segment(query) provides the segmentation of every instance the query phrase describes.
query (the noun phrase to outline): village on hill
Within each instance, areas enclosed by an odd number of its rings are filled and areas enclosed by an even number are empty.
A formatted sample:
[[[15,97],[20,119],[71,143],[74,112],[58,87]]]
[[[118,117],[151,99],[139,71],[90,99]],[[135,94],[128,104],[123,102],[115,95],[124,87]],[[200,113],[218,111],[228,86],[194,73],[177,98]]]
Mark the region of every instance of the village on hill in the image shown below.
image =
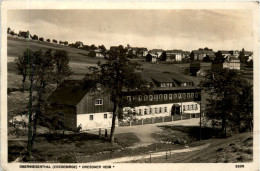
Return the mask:
[[[144,47],[133,47],[129,44],[106,47],[102,45],[86,45],[80,40],[73,43],[63,40],[40,37],[27,31],[20,31],[16,33],[8,27],[7,32],[8,58],[8,162],[45,162],[78,163],[104,161],[117,162],[174,163],[193,162],[197,163],[212,162],[226,163],[233,162],[251,162],[253,157],[252,147],[253,115],[252,99],[253,75],[253,52],[242,49],[218,50],[205,47],[190,51],[178,49],[151,49]]]

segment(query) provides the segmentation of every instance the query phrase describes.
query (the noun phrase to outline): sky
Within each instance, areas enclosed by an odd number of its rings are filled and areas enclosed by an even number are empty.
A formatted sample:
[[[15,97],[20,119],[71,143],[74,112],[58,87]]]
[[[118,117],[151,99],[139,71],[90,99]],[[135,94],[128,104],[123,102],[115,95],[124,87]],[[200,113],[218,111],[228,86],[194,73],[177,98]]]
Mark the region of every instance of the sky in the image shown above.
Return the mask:
[[[74,43],[77,41],[81,41],[85,44],[105,45],[107,49],[111,46],[120,45],[126,46],[128,44],[133,47],[146,47],[150,49],[158,48],[166,50],[177,49],[187,50],[191,51],[200,48],[208,47],[214,50],[240,50],[244,48],[247,50],[253,50],[253,22],[252,11],[239,9],[207,10],[153,10],[134,10],[128,10],[9,10],[7,14],[7,26],[16,32],[29,30],[31,35],[35,34],[41,37],[65,41],[69,41],[69,43]]]

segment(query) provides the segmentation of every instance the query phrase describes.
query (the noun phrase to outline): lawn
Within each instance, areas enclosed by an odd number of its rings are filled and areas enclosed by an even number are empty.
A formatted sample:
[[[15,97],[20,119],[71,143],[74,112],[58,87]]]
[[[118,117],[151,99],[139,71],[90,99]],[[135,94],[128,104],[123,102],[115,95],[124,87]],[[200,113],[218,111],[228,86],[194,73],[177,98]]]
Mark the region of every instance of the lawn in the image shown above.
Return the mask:
[[[221,139],[212,139],[204,140],[196,142],[190,144],[190,146],[195,146],[203,144],[207,144],[210,143],[210,145],[204,149],[197,151],[188,152],[184,153],[179,153],[175,155],[169,156],[166,159],[166,156],[156,158],[152,158],[152,163],[244,163],[253,161],[253,136],[252,132],[248,132],[244,133],[238,134],[229,138]],[[149,159],[144,160],[134,161],[140,163],[150,163]]]
[[[80,157],[84,156],[84,158],[88,160],[92,160],[92,156],[99,155],[98,158],[102,158],[103,154],[107,154],[111,155],[111,153],[117,152],[134,144],[139,142],[139,140],[133,133],[129,133],[119,134],[115,136],[115,144],[111,145],[103,136],[101,139],[96,135],[84,133],[72,133],[64,135],[58,134],[42,134],[37,136],[36,140],[34,144],[33,152],[34,162],[52,162],[73,163],[77,162]],[[20,154],[21,151],[23,156],[25,153],[24,147],[26,147],[27,141],[15,140],[8,140],[8,161],[10,162],[16,159]]]

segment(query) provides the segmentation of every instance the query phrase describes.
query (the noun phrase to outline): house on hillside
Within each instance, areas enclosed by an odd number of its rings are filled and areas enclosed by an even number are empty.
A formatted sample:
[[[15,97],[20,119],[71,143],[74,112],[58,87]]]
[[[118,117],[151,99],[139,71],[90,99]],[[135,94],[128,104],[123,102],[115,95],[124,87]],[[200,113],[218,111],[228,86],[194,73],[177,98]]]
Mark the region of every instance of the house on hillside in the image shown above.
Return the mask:
[[[190,59],[193,61],[201,61],[207,56],[208,56],[210,60],[214,60],[215,56],[215,54],[213,50],[193,50],[190,54]]]
[[[213,64],[204,62],[200,62],[194,61],[196,62],[191,62],[190,65],[190,72],[192,76],[203,76],[207,72],[211,70],[211,65]]]
[[[120,120],[132,114],[137,119],[142,119],[156,117],[162,117],[178,115],[187,115],[190,117],[198,116],[200,112],[201,90],[202,89],[195,87],[193,81],[172,73],[140,73],[140,76],[147,82],[147,86],[151,87],[151,92],[148,94],[141,94],[136,90],[128,90],[124,89],[122,94],[124,101],[124,105],[117,111],[122,111],[122,114],[118,115]],[[98,88],[94,91],[90,91],[90,87],[89,87],[81,81],[71,80],[65,80],[52,94],[49,98],[51,106],[51,112],[58,114],[62,114],[64,118],[64,125],[69,128],[75,128],[81,124],[83,130],[110,127],[112,122],[112,111],[113,105],[108,95],[102,89]],[[118,121],[116,121],[117,125]]]
[[[200,113],[201,89],[194,86],[193,81],[172,73],[141,73],[142,78],[147,81],[152,90],[151,94],[144,95],[140,95],[135,92],[124,92],[124,98],[130,103],[136,99],[141,103],[145,104],[134,107],[123,106],[123,110],[124,114],[125,114],[129,111],[136,113],[136,119],[142,119],[154,117],[163,117],[177,115],[187,115],[191,117],[194,117]]]
[[[169,62],[178,62],[182,61],[182,50],[167,50],[166,53],[166,61]]]
[[[219,58],[215,59],[212,63],[212,70],[219,70],[227,68],[227,69],[231,69],[240,70],[240,60],[234,56],[230,55],[225,58]]]
[[[133,54],[137,57],[142,58],[140,57],[145,57],[148,53],[148,52],[147,48],[141,47],[131,47],[127,50],[132,51]]]
[[[94,51],[96,55],[96,57],[104,58],[104,55],[101,49],[98,49],[94,50]]]
[[[156,55],[158,59],[161,55],[162,55],[163,51],[162,49],[151,49],[153,50],[149,50],[148,53],[154,55]]]
[[[66,80],[50,95],[49,99],[51,106],[51,111],[57,113],[63,114],[64,120],[64,125],[68,128],[75,128],[81,125],[83,130],[110,127],[112,122],[112,103],[109,98],[109,96],[105,95],[102,90],[90,91],[90,87],[84,86],[83,81],[75,80]]]
[[[148,62],[157,63],[158,59],[158,56],[152,53],[148,53],[146,56],[146,61]]]
[[[79,41],[78,40],[75,44],[76,47],[78,48],[82,48],[84,46],[83,42]]]

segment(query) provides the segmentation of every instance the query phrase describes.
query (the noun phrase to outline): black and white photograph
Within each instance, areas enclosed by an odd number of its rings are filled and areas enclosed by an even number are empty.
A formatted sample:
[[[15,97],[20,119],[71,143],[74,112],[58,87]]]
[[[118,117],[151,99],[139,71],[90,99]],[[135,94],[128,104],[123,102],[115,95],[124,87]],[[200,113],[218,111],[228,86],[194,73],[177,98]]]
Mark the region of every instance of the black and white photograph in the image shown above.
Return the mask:
[[[1,49],[1,155],[3,170],[25,169],[73,169],[91,169],[108,170],[121,169],[141,169],[140,165],[151,170],[177,169],[190,170],[193,165],[198,164],[194,170],[223,169],[217,165],[224,166],[230,169],[251,170],[258,170],[259,119],[257,108],[259,81],[256,73],[259,62],[259,2],[206,2],[166,3],[157,2],[127,3],[93,3],[51,2],[30,4],[27,0],[21,7],[13,3],[2,6]]]

